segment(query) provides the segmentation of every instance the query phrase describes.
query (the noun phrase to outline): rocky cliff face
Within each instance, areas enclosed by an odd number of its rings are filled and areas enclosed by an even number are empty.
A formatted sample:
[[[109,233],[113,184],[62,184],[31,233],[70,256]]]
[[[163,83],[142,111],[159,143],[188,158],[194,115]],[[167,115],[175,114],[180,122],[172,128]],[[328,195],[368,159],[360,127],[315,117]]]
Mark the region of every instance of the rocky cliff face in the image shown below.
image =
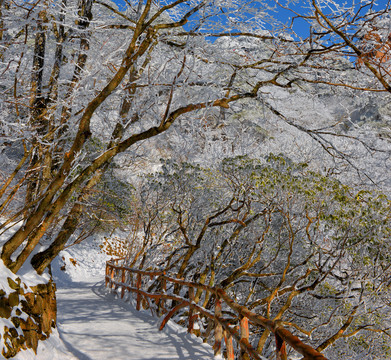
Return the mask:
[[[30,348],[36,352],[38,344],[38,340],[44,340],[49,337],[56,323],[56,300],[55,293],[56,287],[54,282],[50,281],[47,283],[29,287],[23,283],[19,277],[8,277],[6,286],[0,287],[0,345],[2,345],[1,353],[6,359],[16,355],[20,350],[24,350]]]

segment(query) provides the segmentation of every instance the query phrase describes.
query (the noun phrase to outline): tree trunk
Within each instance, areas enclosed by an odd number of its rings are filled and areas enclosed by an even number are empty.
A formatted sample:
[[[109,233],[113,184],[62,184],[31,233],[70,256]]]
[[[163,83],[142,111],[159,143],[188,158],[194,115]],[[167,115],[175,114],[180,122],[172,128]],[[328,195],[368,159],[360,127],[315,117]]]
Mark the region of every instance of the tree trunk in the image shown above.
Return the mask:
[[[39,274],[42,274],[45,269],[64,247],[69,239],[76,230],[79,223],[80,217],[84,208],[82,204],[89,196],[89,191],[100,181],[105,169],[101,169],[90,179],[70,211],[64,224],[63,225],[61,230],[54,241],[50,245],[47,249],[34,255],[31,261],[32,265]]]
[[[29,171],[28,184],[26,194],[26,204],[32,203],[37,198],[41,188],[44,186],[41,182],[46,182],[44,178],[48,175],[46,170],[44,176],[41,171],[45,168],[43,158],[45,150],[39,138],[47,133],[47,122],[45,117],[46,107],[46,103],[44,95],[42,91],[43,87],[43,74],[45,62],[46,38],[46,28],[45,24],[47,20],[46,10],[42,10],[39,14],[39,18],[37,21],[37,31],[35,39],[32,74],[31,83],[30,110],[30,123],[36,135],[32,143],[33,152],[29,166]],[[27,210],[32,212],[32,209]]]

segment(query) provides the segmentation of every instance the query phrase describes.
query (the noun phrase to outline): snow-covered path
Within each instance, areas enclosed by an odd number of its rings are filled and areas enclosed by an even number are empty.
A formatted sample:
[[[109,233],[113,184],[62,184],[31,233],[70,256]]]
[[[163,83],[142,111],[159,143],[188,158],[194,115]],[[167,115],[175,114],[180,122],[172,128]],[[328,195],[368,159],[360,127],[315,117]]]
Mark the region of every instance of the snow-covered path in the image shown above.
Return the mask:
[[[181,328],[175,324],[169,323],[163,331],[158,331],[158,320],[145,312],[138,312],[129,304],[116,298],[105,290],[102,283],[76,283],[75,286],[61,287],[57,290],[58,312],[58,329],[62,340],[75,357],[81,360],[100,360],[104,359],[127,360],[153,360],[164,359],[168,360],[179,359],[184,360],[213,359],[213,351],[209,345],[202,344],[201,340],[189,335]]]

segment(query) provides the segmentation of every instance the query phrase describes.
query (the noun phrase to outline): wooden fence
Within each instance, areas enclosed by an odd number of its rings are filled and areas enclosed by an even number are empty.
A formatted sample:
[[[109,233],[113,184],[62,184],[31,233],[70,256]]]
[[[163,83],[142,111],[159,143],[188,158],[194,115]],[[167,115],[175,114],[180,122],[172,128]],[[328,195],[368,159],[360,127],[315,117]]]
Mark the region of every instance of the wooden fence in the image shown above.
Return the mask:
[[[327,360],[323,355],[310,346],[305,344],[296,336],[281,326],[280,322],[267,319],[234,302],[223,289],[167,276],[163,271],[143,271],[118,264],[122,259],[112,259],[106,263],[106,269],[105,286],[118,291],[123,299],[126,291],[136,294],[136,309],[140,310],[142,306],[156,312],[160,316],[165,315],[160,327],[161,331],[169,320],[180,310],[187,307],[187,326],[189,334],[195,332],[194,325],[197,318],[201,315],[209,320],[209,324],[203,336],[207,337],[213,334],[214,338],[214,353],[219,356],[222,352],[222,343],[224,338],[225,348],[225,357],[230,360],[235,360],[235,348],[233,344],[233,339],[238,345],[237,358],[245,360],[254,359],[262,359],[261,355],[252,346],[249,341],[249,322],[253,328],[259,327],[274,334],[276,346],[276,360],[287,360],[286,343],[303,356],[303,360]],[[230,318],[224,317],[222,309],[224,304],[230,309]],[[167,285],[174,288],[175,292],[167,292]],[[198,304],[203,295],[203,305]],[[234,326],[234,322],[239,324]]]

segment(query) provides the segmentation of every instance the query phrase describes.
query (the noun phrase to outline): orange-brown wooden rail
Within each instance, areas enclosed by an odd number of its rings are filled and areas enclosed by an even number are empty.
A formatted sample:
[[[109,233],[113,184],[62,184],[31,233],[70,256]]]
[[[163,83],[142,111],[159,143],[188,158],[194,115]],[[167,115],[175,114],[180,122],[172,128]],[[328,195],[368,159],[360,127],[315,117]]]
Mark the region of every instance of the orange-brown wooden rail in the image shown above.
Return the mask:
[[[106,269],[105,286],[116,290],[121,288],[120,294],[122,299],[127,291],[136,294],[136,307],[139,311],[144,301],[144,308],[151,308],[151,301],[153,301],[159,315],[164,314],[165,316],[160,326],[161,331],[170,318],[176,314],[181,308],[189,307],[188,332],[192,333],[194,329],[194,320],[199,313],[209,319],[214,326],[214,353],[219,356],[222,352],[222,342],[224,338],[226,351],[225,356],[230,360],[235,360],[233,338],[240,347],[239,359],[262,359],[261,355],[253,348],[249,340],[249,322],[254,326],[259,326],[270,331],[275,336],[277,360],[287,360],[286,343],[303,356],[303,360],[328,360],[323,355],[310,346],[305,344],[296,336],[286,329],[282,327],[280,323],[263,317],[251,311],[247,308],[237,303],[227,295],[223,289],[167,276],[164,271],[145,271],[118,264],[122,259],[106,261]],[[214,296],[214,311],[201,306],[194,301],[195,289],[208,292]],[[224,302],[236,315],[240,321],[238,330],[223,317],[222,308]],[[152,293],[143,288],[143,276],[160,281],[160,291]],[[188,298],[166,293],[167,282],[187,289]],[[166,309],[166,300],[172,300],[173,305],[172,309]]]

